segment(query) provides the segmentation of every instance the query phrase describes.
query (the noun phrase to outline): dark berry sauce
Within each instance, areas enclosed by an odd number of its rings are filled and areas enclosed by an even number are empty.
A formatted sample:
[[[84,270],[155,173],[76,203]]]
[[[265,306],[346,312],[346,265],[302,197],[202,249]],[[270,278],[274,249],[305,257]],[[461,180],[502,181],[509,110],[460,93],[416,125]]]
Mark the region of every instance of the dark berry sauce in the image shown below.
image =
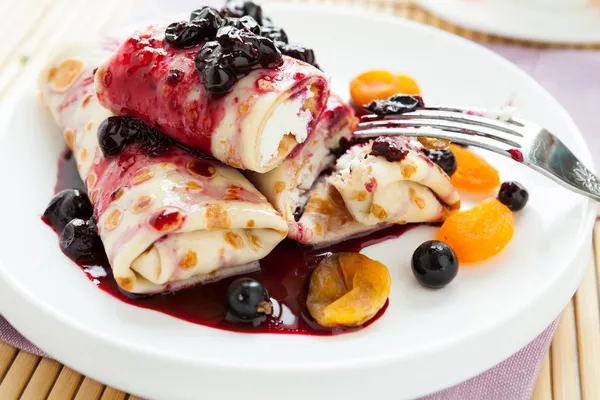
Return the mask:
[[[86,275],[96,286],[117,299],[131,305],[157,311],[193,323],[236,332],[317,335],[329,335],[355,331],[368,326],[384,314],[388,303],[381,309],[375,317],[361,327],[328,329],[318,326],[308,312],[305,305],[309,278],[312,271],[323,258],[335,252],[357,252],[364,248],[399,236],[417,225],[400,225],[352,239],[330,246],[318,248],[309,248],[290,240],[283,241],[266,257],[260,261],[261,271],[242,275],[259,281],[267,290],[273,302],[273,313],[259,327],[254,327],[250,324],[233,323],[226,320],[228,302],[227,297],[229,285],[240,276],[228,278],[211,284],[184,289],[172,294],[149,296],[138,296],[124,293],[114,281],[109,264],[81,267]],[[56,192],[66,188],[84,188],[78,175],[74,159],[67,153],[59,159]]]

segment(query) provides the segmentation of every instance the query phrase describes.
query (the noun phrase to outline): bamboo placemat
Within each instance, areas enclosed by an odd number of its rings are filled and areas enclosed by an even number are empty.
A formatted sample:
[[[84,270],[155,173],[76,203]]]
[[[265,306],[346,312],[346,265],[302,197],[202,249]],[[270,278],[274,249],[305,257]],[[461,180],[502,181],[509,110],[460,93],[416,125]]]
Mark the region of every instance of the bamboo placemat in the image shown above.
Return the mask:
[[[128,13],[135,7],[142,7],[145,0],[102,0],[99,7],[94,7],[86,0],[3,0],[0,4],[0,15],[5,16],[0,32],[0,98],[10,90],[19,76],[30,69],[38,69],[57,45],[69,38],[79,37],[107,26],[112,20]],[[533,397],[537,400],[573,400],[581,397],[585,400],[600,399],[600,317],[598,288],[600,284],[600,221],[596,221],[594,229],[593,255],[590,260],[583,282],[573,299],[566,307],[561,317],[551,349],[545,360]],[[83,399],[139,399],[138,397],[121,392],[82,375],[56,361],[27,353],[0,342],[0,399]],[[479,42],[488,43],[499,43],[538,48],[560,47],[565,48],[600,49],[600,45],[571,45],[549,44],[507,39],[458,27],[433,15],[413,4],[400,0],[329,0],[347,7],[361,7],[407,18],[438,27]],[[321,0],[286,0],[300,2],[324,2]]]

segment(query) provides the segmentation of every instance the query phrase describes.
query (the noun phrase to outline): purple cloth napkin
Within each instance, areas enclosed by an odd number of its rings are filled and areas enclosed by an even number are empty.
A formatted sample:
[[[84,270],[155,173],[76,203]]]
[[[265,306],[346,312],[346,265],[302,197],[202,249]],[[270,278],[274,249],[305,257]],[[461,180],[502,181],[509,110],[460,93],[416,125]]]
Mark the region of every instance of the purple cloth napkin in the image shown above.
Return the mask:
[[[543,50],[506,46],[489,46],[494,50],[518,65],[549,90],[571,114],[585,136],[596,163],[600,158],[600,136],[597,132],[600,125],[600,113],[598,109],[600,102],[600,51],[562,50]],[[549,348],[556,326],[556,321],[531,343],[506,360],[487,371],[477,376],[455,386],[426,397],[421,400],[474,400],[478,399],[497,400],[511,399],[518,400],[525,400],[530,398],[544,357]],[[43,351],[33,345],[13,328],[4,318],[0,317],[0,339],[13,346],[37,355],[46,355]]]

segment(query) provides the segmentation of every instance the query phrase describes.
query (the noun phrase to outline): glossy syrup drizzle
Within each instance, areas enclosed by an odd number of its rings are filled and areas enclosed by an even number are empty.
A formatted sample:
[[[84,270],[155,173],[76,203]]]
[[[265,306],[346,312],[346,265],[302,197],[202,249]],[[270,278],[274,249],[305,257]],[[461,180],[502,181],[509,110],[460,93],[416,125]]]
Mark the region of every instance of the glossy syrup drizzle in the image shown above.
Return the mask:
[[[349,328],[325,329],[316,324],[308,312],[305,305],[309,278],[312,271],[323,258],[335,252],[357,252],[366,247],[389,239],[398,237],[416,225],[400,225],[319,249],[307,247],[290,240],[284,240],[266,257],[260,261],[261,270],[256,272],[244,275],[260,281],[267,289],[274,303],[273,315],[258,327],[224,321],[227,308],[227,289],[231,282],[238,277],[229,278],[213,283],[181,290],[175,293],[145,297],[127,294],[121,291],[114,280],[109,265],[95,266],[81,266],[89,279],[105,292],[126,303],[139,307],[154,310],[193,323],[231,331],[253,333],[272,333],[318,335],[329,335],[353,331],[363,328],[374,322],[384,313],[388,303],[379,312],[375,317],[361,327]],[[73,157],[67,152],[59,160],[58,177],[56,191],[75,187],[83,190],[83,184],[78,175]]]

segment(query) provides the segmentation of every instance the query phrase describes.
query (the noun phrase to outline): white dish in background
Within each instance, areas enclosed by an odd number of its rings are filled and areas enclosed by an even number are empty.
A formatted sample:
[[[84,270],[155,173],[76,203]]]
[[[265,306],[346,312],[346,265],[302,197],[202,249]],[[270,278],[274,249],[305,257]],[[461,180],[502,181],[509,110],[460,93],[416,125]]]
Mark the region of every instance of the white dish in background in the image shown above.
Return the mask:
[[[195,325],[156,312],[126,305],[94,287],[79,269],[60,252],[55,234],[39,220],[54,190],[57,157],[64,145],[58,128],[38,100],[33,76],[28,76],[0,112],[0,176],[4,189],[0,204],[4,212],[0,226],[0,311],[18,330],[61,362],[106,384],[152,399],[220,398],[270,399],[342,398],[350,400],[367,398],[414,398],[448,387],[483,371],[505,359],[534,338],[555,319],[580,283],[597,207],[588,199],[570,192],[509,159],[491,154],[484,155],[499,169],[503,180],[519,179],[530,191],[528,208],[516,215],[515,238],[500,255],[475,267],[463,267],[454,283],[442,290],[432,291],[418,286],[410,270],[410,256],[417,245],[436,234],[433,227],[420,227],[399,238],[367,249],[365,253],[389,266],[393,281],[389,306],[383,317],[360,332],[331,337],[238,334]],[[320,64],[333,78],[333,89],[347,95],[349,80],[358,73],[372,68],[385,68],[414,76],[422,88],[426,101],[497,108],[511,99],[521,115],[544,124],[565,142],[589,166],[592,160],[582,136],[562,106],[532,79],[505,59],[471,42],[430,27],[400,19],[337,11],[332,8],[268,5],[267,12],[297,42],[314,47]]]
[[[542,0],[537,1],[513,0],[416,0],[420,5],[452,23],[474,30],[512,38],[535,41],[588,44],[600,44],[600,5],[594,4],[594,0],[589,0],[586,5],[579,1],[572,3],[568,0],[564,1],[562,5],[554,4],[543,4]]]

